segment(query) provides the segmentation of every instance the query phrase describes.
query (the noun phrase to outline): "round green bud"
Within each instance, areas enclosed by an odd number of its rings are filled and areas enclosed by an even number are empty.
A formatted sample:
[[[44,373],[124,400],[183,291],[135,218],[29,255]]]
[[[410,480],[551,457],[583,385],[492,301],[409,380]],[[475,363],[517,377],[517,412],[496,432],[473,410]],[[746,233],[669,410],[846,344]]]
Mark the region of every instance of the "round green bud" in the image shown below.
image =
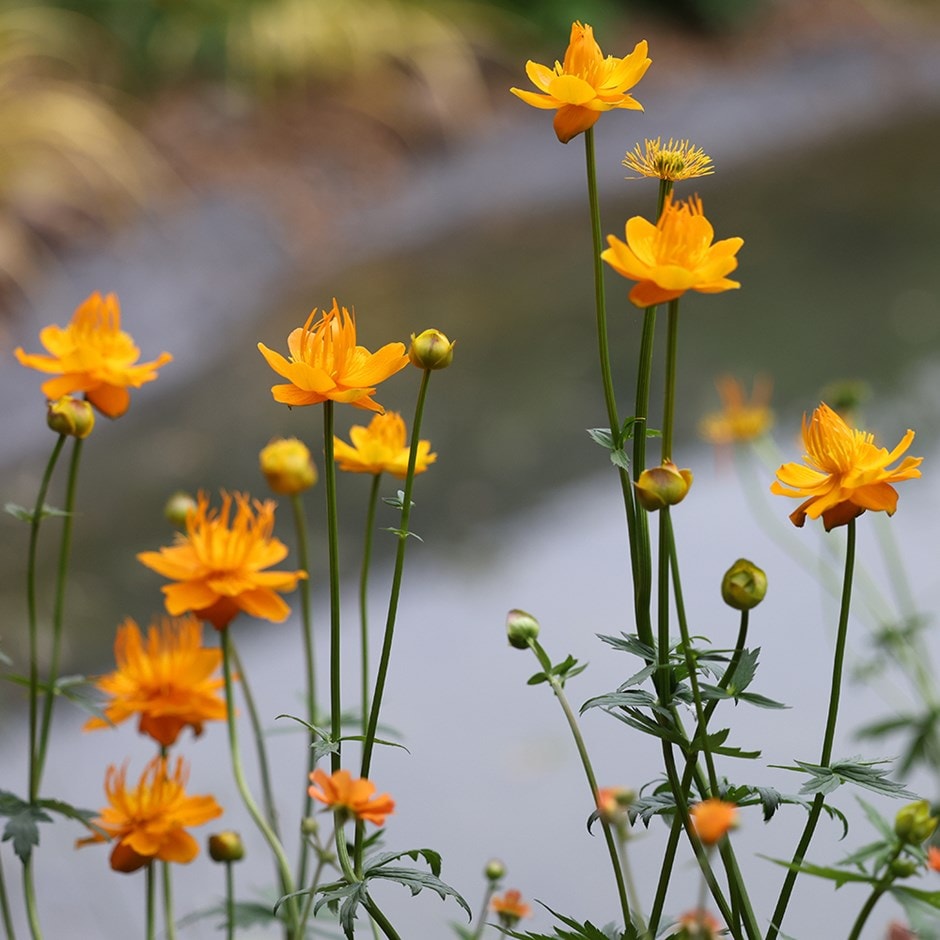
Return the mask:
[[[49,428],[59,434],[71,436],[79,439],[83,439],[90,435],[94,427],[95,418],[92,406],[85,400],[67,395],[48,403],[47,418],[47,424]]]
[[[897,858],[890,863],[890,873],[896,878],[906,878],[916,873],[919,869],[918,865],[913,859]]]
[[[197,502],[189,493],[178,491],[170,496],[164,507],[164,516],[170,524],[179,529],[184,529],[189,513],[197,508]]]
[[[920,845],[929,838],[937,827],[938,819],[930,815],[930,804],[925,800],[921,800],[906,805],[899,810],[896,816],[894,829],[896,835],[903,844]]]
[[[301,820],[301,833],[305,836],[315,836],[319,830],[319,824],[316,818],[308,815]]]
[[[428,329],[418,335],[412,334],[408,355],[412,364],[419,368],[429,370],[437,370],[445,368],[451,364],[455,342],[450,342],[446,335],[435,329]]]
[[[537,639],[540,629],[539,622],[531,614],[519,609],[511,609],[507,616],[506,626],[508,639],[511,646],[518,649],[528,649],[529,641]]]
[[[634,485],[637,499],[641,506],[648,511],[652,512],[680,503],[686,496],[693,481],[693,473],[688,469],[680,469],[671,461],[666,461],[660,466],[644,470]]]
[[[208,840],[208,851],[211,858],[218,862],[232,862],[241,860],[245,853],[244,846],[240,836],[237,832],[229,830],[210,836]]]
[[[755,608],[764,598],[767,591],[767,578],[765,572],[748,560],[741,558],[736,561],[724,575],[721,585],[721,595],[726,604],[736,610],[743,611]]]
[[[487,880],[491,882],[496,882],[505,877],[506,871],[504,863],[499,859],[494,858],[487,862],[484,870],[484,874]]]

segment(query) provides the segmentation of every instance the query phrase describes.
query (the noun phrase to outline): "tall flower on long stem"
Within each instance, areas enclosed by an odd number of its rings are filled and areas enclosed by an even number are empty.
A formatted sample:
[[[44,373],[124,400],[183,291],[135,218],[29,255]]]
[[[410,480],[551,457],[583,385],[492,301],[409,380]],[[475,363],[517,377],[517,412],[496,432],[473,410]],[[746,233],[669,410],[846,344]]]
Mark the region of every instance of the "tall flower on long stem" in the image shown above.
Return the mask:
[[[19,347],[14,352],[21,365],[57,376],[42,384],[42,390],[47,399],[54,400],[71,393],[81,392],[103,414],[114,419],[127,411],[130,403],[129,388],[138,388],[157,377],[157,369],[173,359],[166,351],[151,362],[139,363],[140,351],[129,334],[122,330],[118,298],[113,293],[103,296],[97,292],[90,296],[76,309],[67,327],[51,325],[40,330],[40,340],[50,355],[29,354]]]
[[[349,403],[357,407],[377,412],[385,410],[374,399],[377,385],[409,364],[403,343],[397,342],[387,344],[374,353],[357,344],[355,318],[345,307],[340,308],[335,298],[332,307],[315,322],[317,310],[312,311],[304,326],[293,330],[288,337],[289,359],[259,342],[258,348],[274,371],[287,380],[287,384],[274,385],[271,392],[276,401],[292,406],[310,405],[330,401]]]
[[[511,93],[533,107],[557,111],[552,125],[559,140],[564,143],[593,126],[603,112],[615,109],[643,110],[642,105],[627,92],[641,80],[651,63],[646,40],[637,43],[632,53],[622,58],[604,56],[594,37],[592,26],[575,21],[572,25],[570,39],[562,64],[556,61],[553,69],[530,60],[526,65],[526,74],[539,92],[510,88]]]
[[[340,469],[348,472],[378,474],[387,472],[401,479],[407,476],[410,448],[406,442],[406,427],[401,415],[395,412],[374,416],[367,427],[354,425],[350,429],[350,445],[338,438],[334,438],[334,457]],[[437,455],[431,452],[429,440],[420,440],[418,446],[414,473],[424,472],[437,459]]]
[[[737,267],[736,255],[744,240],[736,237],[714,242],[714,228],[704,215],[701,200],[697,197],[675,201],[670,194],[666,199],[660,218],[655,225],[639,215],[626,221],[625,242],[612,235],[607,236],[609,246],[600,256],[619,274],[638,283],[630,291],[629,299],[638,307],[645,308],[677,298],[689,290],[713,294],[741,286],[726,276]]]
[[[805,449],[805,465],[791,462],[780,466],[770,490],[775,494],[805,499],[789,517],[795,526],[802,526],[807,516],[814,520],[822,516],[826,530],[846,524],[867,510],[883,511],[891,515],[896,511],[898,494],[891,484],[922,476],[919,467],[923,458],[906,457],[894,468],[888,467],[910,447],[916,433],[909,429],[892,452],[874,445],[874,434],[849,427],[843,419],[825,403],[821,403],[809,420],[804,414],[802,435]]]
[[[272,622],[283,622],[291,610],[278,592],[294,590],[299,579],[307,577],[306,571],[265,571],[286,557],[288,548],[273,535],[275,505],[273,501],[251,501],[247,494],[222,492],[222,509],[211,511],[206,493],[198,494],[197,508],[187,516],[185,533],[178,533],[176,544],[153,551],[139,553],[137,557],[143,564],[175,582],[163,587],[167,611],[174,616],[190,611],[222,630],[241,611]]]

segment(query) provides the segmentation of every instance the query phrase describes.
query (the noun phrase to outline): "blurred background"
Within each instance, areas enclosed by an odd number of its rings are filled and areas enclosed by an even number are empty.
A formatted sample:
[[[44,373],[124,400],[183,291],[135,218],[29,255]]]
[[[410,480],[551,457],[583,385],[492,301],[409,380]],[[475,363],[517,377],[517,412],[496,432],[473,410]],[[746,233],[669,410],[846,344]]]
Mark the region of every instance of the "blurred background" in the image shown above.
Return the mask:
[[[694,467],[702,513],[712,500],[735,501],[730,467],[696,438],[702,414],[718,407],[714,376],[771,377],[781,449],[793,460],[800,417],[833,381],[864,382],[867,424],[890,446],[908,426],[917,428],[916,454],[937,453],[940,332],[940,6],[933,0],[704,0],[433,2],[394,0],[77,0],[0,6],[0,455],[5,501],[30,505],[51,444],[37,375],[17,365],[11,350],[39,351],[38,329],[67,322],[78,303],[94,290],[118,292],[125,325],[149,360],[166,349],[175,357],[118,422],[100,421],[84,457],[66,640],[67,671],[95,673],[110,668],[114,627],[128,614],[145,624],[160,607],[159,581],[134,556],[171,540],[161,507],[173,490],[244,489],[264,495],[256,453],[274,435],[320,440],[318,409],[286,410],[269,399],[273,375],[255,350],[258,341],[283,350],[287,333],[334,297],[356,310],[361,342],[372,348],[433,325],[458,341],[454,368],[434,378],[425,426],[440,462],[419,481],[415,526],[430,546],[412,550],[410,623],[387,716],[420,756],[387,758],[395,796],[447,783],[455,795],[430,812],[436,828],[414,837],[452,845],[443,875],[469,896],[485,858],[523,842],[519,888],[571,913],[603,921],[587,904],[613,905],[599,887],[571,889],[545,868],[580,851],[595,870],[603,863],[576,813],[563,813],[564,787],[578,775],[560,721],[505,650],[501,630],[506,609],[552,603],[560,637],[580,658],[601,659],[593,633],[627,629],[624,598],[599,596],[597,571],[619,568],[623,547],[595,498],[615,498],[605,461],[583,430],[604,423],[597,377],[582,141],[560,146],[546,116],[507,94],[509,85],[525,87],[524,60],[550,63],[563,55],[572,18],[592,23],[605,54],[624,55],[646,37],[654,65],[634,92],[646,112],[613,112],[596,126],[604,231],[620,234],[627,216],[653,213],[656,182],[624,180],[623,154],[646,137],[689,138],[713,157],[717,173],[694,183],[719,237],[742,235],[739,292],[685,302],[680,347],[680,464]],[[23,524],[0,520],[0,649],[24,670]],[[122,760],[130,732],[70,737],[82,718],[63,715],[61,785],[75,786],[69,766],[88,767],[75,802],[98,806],[104,764]],[[687,590],[711,598],[721,571],[746,549],[747,514],[738,528],[702,517],[698,550],[718,567],[693,565]],[[610,276],[608,295],[622,412],[629,402],[639,317],[626,301],[627,284]],[[521,836],[506,831],[519,814],[493,795],[464,820],[466,798],[486,765],[492,778],[547,804],[530,815],[543,826]],[[10,685],[1,689],[2,787],[19,790],[23,697]],[[342,481],[344,570],[355,571],[365,491],[355,478]],[[294,648],[284,629],[266,627],[257,669],[275,678]],[[416,387],[410,370],[387,383],[379,400],[409,417]],[[444,937],[440,907],[425,901],[412,936]],[[910,541],[935,558],[929,514],[915,508]],[[613,773],[623,733],[594,718]],[[812,585],[806,637],[818,639],[819,597]],[[450,725],[428,726],[427,697],[452,699],[435,712]],[[569,831],[544,828],[545,813],[576,816]],[[193,763],[213,736],[222,780],[225,748],[218,732],[193,749]],[[428,591],[427,579],[456,591],[472,581],[473,598]],[[794,624],[793,596],[779,599],[775,619]],[[64,866],[47,876],[69,878],[73,833],[66,833]],[[123,878],[130,924],[136,923],[135,886]],[[322,532],[321,500],[312,499],[313,528]],[[627,768],[634,787],[654,772]],[[362,418],[340,413],[341,433]],[[596,538],[582,532],[583,518],[597,522]],[[607,664],[611,686],[627,667]],[[490,733],[493,754],[473,743]],[[452,741],[458,719],[467,740]]]

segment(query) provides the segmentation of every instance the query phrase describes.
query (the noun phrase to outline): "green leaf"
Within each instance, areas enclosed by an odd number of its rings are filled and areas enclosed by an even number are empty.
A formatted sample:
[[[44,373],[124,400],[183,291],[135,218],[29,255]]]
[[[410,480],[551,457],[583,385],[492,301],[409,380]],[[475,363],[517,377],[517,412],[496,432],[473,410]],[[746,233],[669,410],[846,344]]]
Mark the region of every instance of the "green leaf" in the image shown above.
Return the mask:
[[[612,464],[622,470],[629,471],[630,467],[630,459],[624,450],[620,448],[610,450],[610,460]]]
[[[636,635],[622,633],[620,637],[598,634],[599,639],[618,650],[630,653],[641,658],[647,663],[655,663],[657,658],[655,649],[639,640]]]
[[[587,429],[587,433],[596,444],[609,451],[617,449],[609,428],[594,428],[592,429]]]
[[[4,510],[8,513],[21,521],[32,523],[34,520],[34,510],[23,507],[14,503],[7,502],[4,506]],[[39,512],[39,518],[54,517],[63,517],[71,514],[44,503]]]
[[[504,936],[512,937],[518,940],[639,940],[640,935],[634,925],[628,925],[626,929],[622,931],[612,925],[606,927],[602,929],[597,927],[589,921],[581,922],[557,913],[546,905],[541,904],[569,930],[563,930],[558,926],[554,926],[554,931],[552,935],[530,932],[522,933],[503,928],[497,927]]]
[[[42,822],[51,822],[52,818],[39,807],[24,804],[18,812],[9,815],[3,832],[2,841],[12,841],[14,852],[24,864],[29,861],[33,848],[40,844],[38,824]]]
[[[394,508],[401,510],[404,506],[404,490],[398,490],[395,497],[383,497],[382,501],[386,504]],[[409,504],[413,508],[415,504],[413,501]]]
[[[735,694],[746,689],[753,679],[756,673],[760,649],[759,647],[752,650],[744,649],[739,661],[727,684],[729,691]]]
[[[835,887],[839,888],[848,883],[864,883],[874,885],[878,883],[878,877],[854,872],[843,869],[813,865],[805,862],[798,865],[785,861],[761,855],[760,857],[793,871],[795,871],[835,882]]]
[[[390,527],[384,527],[382,531],[390,532],[398,537],[398,538],[403,540],[409,537],[415,538],[418,542],[423,542],[422,538],[414,532],[400,528]]]
[[[877,765],[890,764],[890,760],[863,760],[859,756],[836,762],[827,767],[796,760],[797,768],[781,765],[769,765],[781,769],[802,771],[810,775],[810,780],[803,784],[799,793],[804,795],[820,793],[828,794],[844,783],[852,783],[878,793],[900,798],[917,799],[917,795],[907,789],[902,785],[887,778],[888,770],[875,769]]]

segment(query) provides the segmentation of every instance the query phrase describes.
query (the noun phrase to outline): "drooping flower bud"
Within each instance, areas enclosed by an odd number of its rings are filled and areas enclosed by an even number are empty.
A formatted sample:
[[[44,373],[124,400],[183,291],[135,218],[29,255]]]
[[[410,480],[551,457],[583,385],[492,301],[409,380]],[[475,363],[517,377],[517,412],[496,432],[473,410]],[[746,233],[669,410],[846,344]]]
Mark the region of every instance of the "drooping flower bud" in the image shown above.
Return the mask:
[[[229,830],[210,836],[208,840],[208,851],[211,858],[218,862],[233,862],[241,860],[245,853],[244,846],[240,836],[237,832]]]
[[[747,559],[740,558],[727,571],[722,579],[721,588],[722,597],[726,604],[736,610],[743,611],[752,609],[764,599],[767,589],[767,578],[765,572]]]
[[[506,869],[504,863],[499,859],[494,858],[487,862],[484,870],[484,874],[487,880],[494,883],[499,881],[506,875]]]
[[[528,649],[529,641],[537,639],[540,629],[539,622],[531,614],[519,609],[511,609],[508,614],[506,624],[507,634],[510,645],[518,649]]]
[[[438,370],[448,367],[452,362],[455,343],[448,340],[446,335],[435,329],[428,329],[418,335],[412,334],[408,355],[412,364],[419,368],[429,370]]]
[[[680,503],[685,498],[693,481],[693,473],[688,469],[679,469],[673,461],[666,461],[660,466],[644,470],[634,485],[638,500],[643,508],[651,512]]]
[[[261,450],[259,457],[260,467],[272,491],[284,495],[294,495],[304,491],[314,485],[317,480],[317,472],[309,450],[303,442],[295,438],[286,438],[273,441]]]
[[[179,529],[184,529],[189,513],[197,509],[197,500],[191,495],[183,491],[178,491],[170,496],[164,507],[164,516],[170,524]]]
[[[930,815],[930,804],[925,800],[921,800],[906,805],[899,810],[896,816],[894,829],[896,835],[903,843],[913,845],[920,845],[929,838],[937,827],[938,819]]]
[[[94,413],[91,405],[86,400],[67,395],[48,403],[47,424],[49,428],[57,433],[83,439],[90,435],[94,427],[95,421]]]

